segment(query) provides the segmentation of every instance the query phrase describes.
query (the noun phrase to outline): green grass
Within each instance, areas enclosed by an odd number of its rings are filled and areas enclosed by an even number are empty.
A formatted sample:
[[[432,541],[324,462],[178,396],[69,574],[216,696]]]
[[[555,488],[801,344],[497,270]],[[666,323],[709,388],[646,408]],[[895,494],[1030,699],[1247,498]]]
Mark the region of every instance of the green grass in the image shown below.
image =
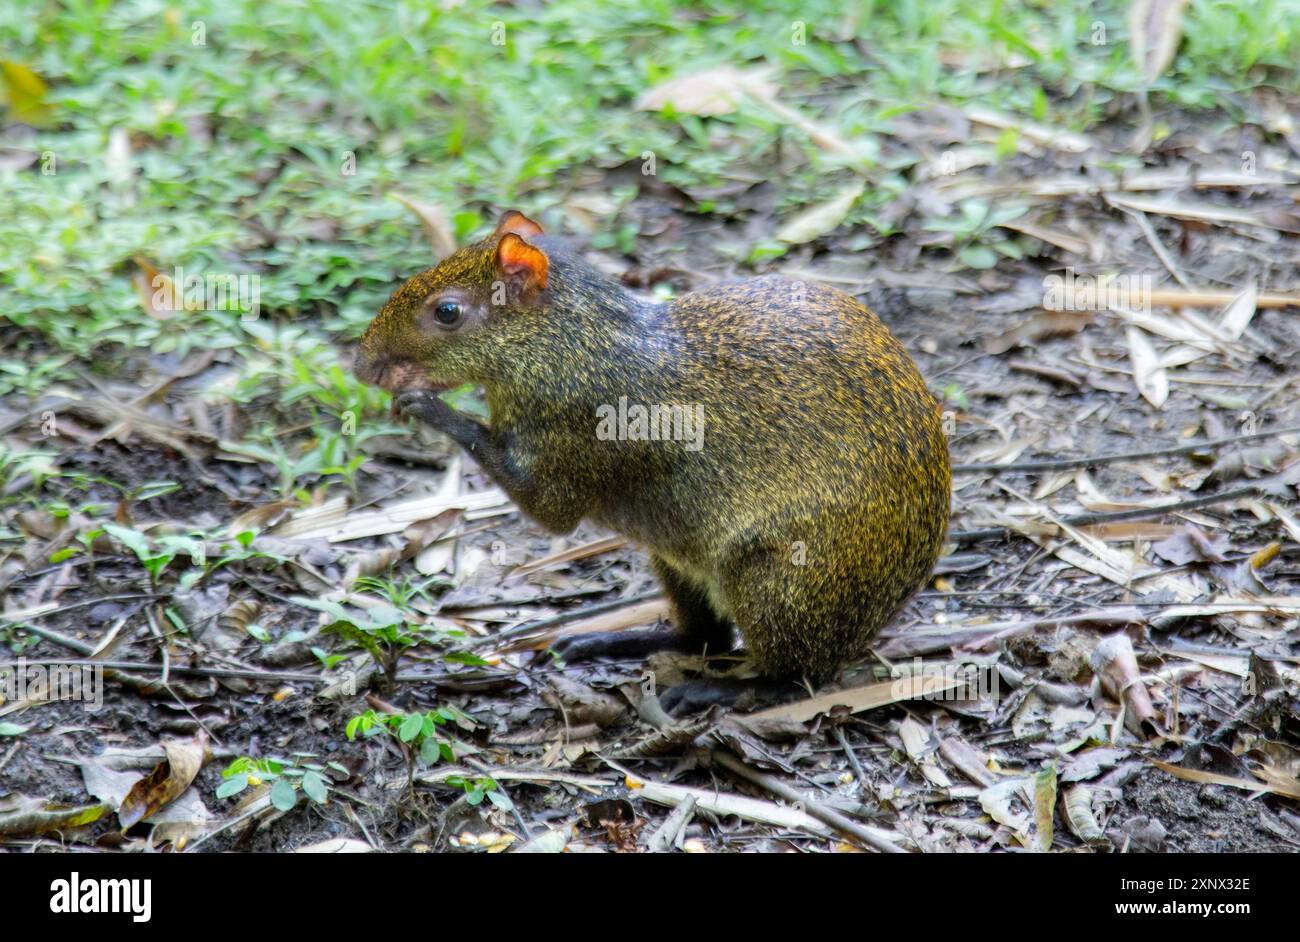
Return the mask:
[[[303,406],[338,417],[351,405],[376,416],[382,398],[329,369],[331,342],[355,336],[399,279],[428,263],[429,249],[418,223],[390,194],[394,190],[451,208],[460,239],[480,231],[497,207],[516,205],[559,226],[579,172],[621,164],[653,150],[663,179],[688,190],[716,185],[736,171],[769,178],[777,150],[805,158],[781,178],[780,215],[825,198],[850,170],[757,106],[714,119],[636,112],[631,103],[657,81],[715,64],[768,64],[786,102],[857,144],[868,167],[869,187],[848,222],[866,222],[906,188],[907,159],[881,157],[892,117],[925,103],[980,101],[1079,131],[1102,120],[1116,97],[1140,87],[1128,55],[1124,5],[955,1],[847,4],[829,1],[681,4],[657,0],[501,5],[480,2],[326,3],[225,0],[190,3],[9,0],[0,11],[0,58],[29,67],[48,84],[49,124],[26,135],[11,125],[5,143],[55,159],[57,173],[42,175],[41,164],[0,171],[0,311],[15,327],[0,363],[0,396],[32,397],[78,368],[129,375],[150,356],[227,349],[245,378],[231,396],[260,411],[259,440]],[[1294,96],[1300,55],[1300,0],[1194,0],[1178,60],[1153,88],[1153,101],[1200,109],[1270,83]],[[251,326],[226,311],[192,311],[160,320],[143,310],[131,280],[138,254],[165,271],[256,273],[261,277],[261,319]],[[616,215],[599,221],[598,243],[630,248],[636,231]],[[705,209],[724,218],[734,207],[721,197]],[[791,42],[796,20],[806,26],[806,45]],[[1107,45],[1091,43],[1098,21],[1106,25]],[[1029,60],[1026,68],[1003,68],[1011,55]],[[355,155],[355,175],[341,172],[348,154]],[[199,22],[206,44],[192,43]],[[616,208],[631,194],[611,193]]]

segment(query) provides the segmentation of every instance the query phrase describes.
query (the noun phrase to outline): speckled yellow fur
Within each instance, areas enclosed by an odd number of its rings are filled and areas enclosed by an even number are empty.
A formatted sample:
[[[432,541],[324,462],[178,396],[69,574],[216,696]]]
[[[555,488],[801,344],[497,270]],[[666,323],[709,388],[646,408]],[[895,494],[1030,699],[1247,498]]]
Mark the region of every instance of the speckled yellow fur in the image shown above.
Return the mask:
[[[826,680],[844,663],[863,656],[873,636],[932,571],[946,532],[950,495],[949,457],[936,402],[910,357],[875,315],[850,296],[821,284],[767,277],[717,284],[663,305],[641,303],[547,235],[528,239],[550,259],[547,287],[532,301],[500,305],[476,328],[446,337],[421,331],[415,315],[428,298],[454,285],[482,301],[498,279],[495,236],[460,251],[399,287],[362,338],[362,361],[399,360],[420,364],[438,384],[482,383],[492,416],[480,446],[462,439],[528,515],[561,533],[587,517],[648,546],[681,630],[716,642],[734,620],[758,666],[770,676]],[[703,447],[695,452],[675,441],[604,441],[597,437],[597,409],[624,398],[633,403],[703,406]]]

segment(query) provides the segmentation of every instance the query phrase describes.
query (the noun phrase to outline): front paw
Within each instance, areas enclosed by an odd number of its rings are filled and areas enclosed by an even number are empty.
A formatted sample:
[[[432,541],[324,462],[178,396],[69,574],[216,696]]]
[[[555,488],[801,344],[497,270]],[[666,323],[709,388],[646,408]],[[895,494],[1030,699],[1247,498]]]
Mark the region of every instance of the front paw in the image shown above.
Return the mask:
[[[417,419],[426,424],[440,428],[453,411],[433,390],[421,389],[402,392],[394,397],[392,406],[394,414]]]

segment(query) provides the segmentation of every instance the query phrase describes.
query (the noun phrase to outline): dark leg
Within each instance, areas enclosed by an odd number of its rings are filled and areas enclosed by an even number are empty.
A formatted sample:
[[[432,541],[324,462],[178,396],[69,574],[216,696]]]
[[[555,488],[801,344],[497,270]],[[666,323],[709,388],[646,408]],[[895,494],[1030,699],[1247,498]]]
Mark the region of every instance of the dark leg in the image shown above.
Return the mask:
[[[807,690],[792,681],[763,678],[737,679],[723,677],[719,678],[700,678],[684,682],[667,689],[659,695],[660,704],[669,714],[680,715],[704,711],[713,706],[734,707],[749,710],[794,700],[807,695]]]
[[[684,643],[686,639],[673,629],[664,627],[646,629],[605,631],[561,637],[549,649],[566,662],[570,663],[602,656],[621,658],[639,658],[663,650],[688,650]]]
[[[836,625],[854,626],[855,622],[847,612],[832,612],[830,616],[808,600],[816,597],[806,589],[810,571],[794,565],[782,550],[772,550],[759,545],[737,554],[724,564],[721,579],[725,601],[744,637],[748,660],[763,676],[749,680],[705,677],[672,687],[659,698],[665,710],[676,715],[698,712],[715,705],[747,710],[808,695],[800,680],[817,683],[828,678],[838,660],[852,653],[853,637],[842,632]]]
[[[683,579],[680,574],[657,557],[652,557],[652,567],[662,584],[672,609],[674,629],[662,628],[592,633],[561,638],[551,649],[568,663],[598,656],[625,657],[642,657],[660,650],[716,653],[728,651],[732,648],[733,626],[729,620],[718,615],[709,603],[705,590]]]
[[[688,580],[658,556],[652,558],[652,568],[663,586],[672,608],[674,627],[683,637],[682,650],[695,650],[719,653],[732,649],[734,638],[734,626],[730,619],[719,614],[714,608],[704,587]]]

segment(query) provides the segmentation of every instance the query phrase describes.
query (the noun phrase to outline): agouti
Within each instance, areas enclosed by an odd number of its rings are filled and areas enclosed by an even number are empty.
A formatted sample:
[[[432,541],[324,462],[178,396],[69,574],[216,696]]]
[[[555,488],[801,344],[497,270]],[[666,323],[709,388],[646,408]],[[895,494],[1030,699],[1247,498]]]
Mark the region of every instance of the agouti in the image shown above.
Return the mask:
[[[769,677],[823,682],[866,651],[872,637],[929,575],[941,550],[950,510],[950,466],[938,405],[906,351],[871,311],[838,289],[770,276],[716,284],[661,305],[636,299],[518,212],[510,211],[486,239],[466,247],[398,287],[362,337],[356,375],[396,394],[395,409],[439,428],[466,449],[527,515],[554,532],[569,532],[582,518],[593,520],[646,546],[668,597],[679,641],[715,652],[730,649],[734,624],[758,668]],[[486,425],[449,407],[436,392],[467,382],[484,386],[491,419]]]

